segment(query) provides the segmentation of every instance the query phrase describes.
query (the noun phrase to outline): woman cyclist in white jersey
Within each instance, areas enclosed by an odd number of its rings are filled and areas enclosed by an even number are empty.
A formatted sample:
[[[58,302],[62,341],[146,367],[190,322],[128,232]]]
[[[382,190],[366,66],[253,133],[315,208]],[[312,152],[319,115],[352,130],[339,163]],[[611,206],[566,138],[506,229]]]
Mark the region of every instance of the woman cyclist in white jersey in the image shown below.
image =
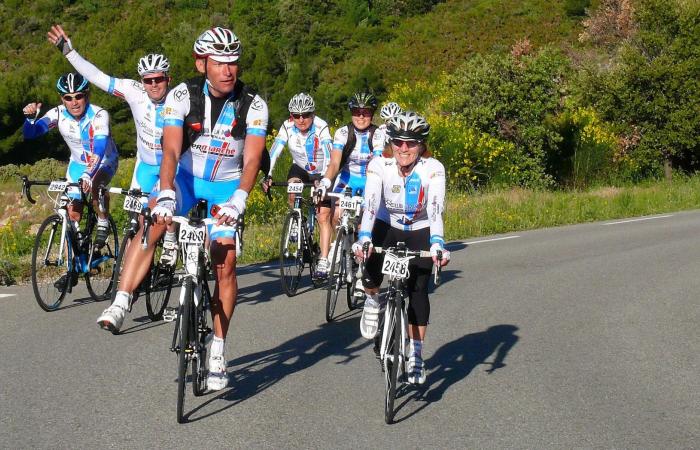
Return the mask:
[[[277,160],[286,146],[290,149],[293,161],[287,176],[288,182],[302,182],[307,183],[319,180],[325,172],[330,161],[332,142],[328,125],[324,120],[315,115],[315,102],[309,94],[299,93],[290,100],[288,107],[290,117],[281,126],[270,151],[271,161],[268,174],[262,185],[264,192],[268,191],[272,178],[272,173]],[[331,235],[330,210],[330,202],[326,200],[321,203],[317,216],[319,227],[321,253],[316,270],[319,277],[327,276],[330,266],[328,259]],[[289,195],[289,202],[291,206],[294,201],[294,195]]]
[[[353,246],[354,253],[359,259],[363,257],[362,245],[370,242],[370,256],[365,266],[363,282],[367,295],[360,324],[361,333],[365,338],[372,339],[378,334],[380,307],[378,292],[383,278],[381,271],[382,255],[372,254],[372,245],[387,247],[403,241],[410,250],[430,250],[432,258],[413,258],[410,264],[410,277],[407,284],[409,293],[408,317],[410,345],[408,359],[408,382],[420,384],[425,383],[425,368],[422,356],[422,349],[430,312],[428,285],[432,264],[437,264],[437,251],[442,251],[441,265],[448,264],[450,255],[444,250],[443,221],[445,186],[445,170],[442,164],[427,153],[426,142],[430,127],[423,117],[409,110],[391,118],[386,126],[393,156],[373,158],[368,167],[364,198],[365,204],[358,240]]]

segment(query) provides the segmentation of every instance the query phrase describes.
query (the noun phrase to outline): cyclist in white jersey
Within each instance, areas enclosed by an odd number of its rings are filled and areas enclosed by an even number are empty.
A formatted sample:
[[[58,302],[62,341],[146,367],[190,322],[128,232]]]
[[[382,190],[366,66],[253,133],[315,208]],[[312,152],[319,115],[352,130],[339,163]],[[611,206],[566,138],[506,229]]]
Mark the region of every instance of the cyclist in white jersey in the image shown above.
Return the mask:
[[[104,244],[109,232],[109,224],[106,212],[101,211],[98,205],[98,188],[100,184],[107,184],[116,172],[118,164],[118,152],[110,132],[108,111],[89,102],[89,83],[79,74],[70,73],[60,76],[56,86],[63,104],[49,110],[42,118],[37,119],[42,103],[30,103],[24,107],[23,112],[27,118],[23,127],[23,134],[26,139],[32,139],[47,133],[50,129],[57,128],[70,149],[71,155],[66,175],[68,182],[82,181],[83,191],[92,193],[92,200],[98,215],[95,242],[98,246]],[[82,214],[82,204],[74,201],[69,207],[69,215],[72,220],[79,222]],[[77,278],[71,282],[77,283]]]
[[[236,301],[237,290],[235,240],[235,221],[244,212],[248,194],[253,187],[260,166],[268,123],[267,104],[238,78],[238,62],[241,52],[241,43],[233,32],[224,28],[216,27],[202,33],[194,43],[195,67],[205,77],[176,86],[166,97],[163,142],[163,161],[160,174],[161,189],[153,215],[159,223],[169,223],[173,214],[184,214],[200,199],[207,199],[209,206],[218,205],[217,224],[212,227],[210,235],[212,265],[215,271],[216,284],[211,301],[214,336],[210,350],[207,384],[210,390],[219,390],[227,387],[228,379],[224,354],[225,340]],[[242,114],[247,104],[247,114]]]
[[[289,148],[293,161],[287,176],[288,182],[302,182],[307,183],[319,180],[325,172],[330,160],[332,142],[328,125],[324,120],[315,115],[315,102],[309,94],[299,93],[290,100],[288,107],[291,117],[283,123],[276,137],[271,149],[271,160],[269,172],[263,183],[263,190],[267,193],[272,179],[272,174],[276,161],[286,146]],[[324,201],[319,208],[317,216],[319,227],[320,248],[321,253],[316,270],[319,277],[327,276],[330,266],[328,259],[331,235],[330,210],[330,201]],[[294,201],[294,195],[290,194],[289,199],[290,206]]]
[[[420,384],[425,383],[425,368],[422,356],[422,350],[430,312],[430,304],[428,298],[428,284],[432,264],[437,262],[437,252],[442,251],[442,266],[449,262],[450,254],[444,250],[443,220],[445,189],[445,169],[440,162],[429,156],[425,142],[430,128],[424,118],[409,110],[389,119],[387,129],[394,156],[374,158],[369,164],[365,194],[365,205],[358,240],[353,246],[356,257],[363,258],[363,243],[370,243],[370,257],[366,264],[363,280],[367,295],[360,324],[361,335],[369,339],[375,338],[379,328],[379,316],[382,306],[379,302],[378,291],[382,281],[381,264],[383,255],[371,254],[372,245],[387,247],[403,241],[410,250],[429,250],[433,258],[413,258],[410,264],[410,277],[407,283],[409,294],[408,315],[410,346],[408,369],[409,382]]]

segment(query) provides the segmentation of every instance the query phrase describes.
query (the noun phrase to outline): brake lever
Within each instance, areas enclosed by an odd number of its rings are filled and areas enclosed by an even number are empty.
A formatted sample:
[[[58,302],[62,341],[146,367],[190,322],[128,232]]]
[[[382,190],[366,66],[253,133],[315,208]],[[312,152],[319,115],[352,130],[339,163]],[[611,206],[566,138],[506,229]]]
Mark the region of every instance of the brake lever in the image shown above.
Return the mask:
[[[441,250],[437,250],[437,263],[435,266],[434,281],[434,285],[438,287],[441,283],[441,273],[442,265],[441,263],[443,255]]]

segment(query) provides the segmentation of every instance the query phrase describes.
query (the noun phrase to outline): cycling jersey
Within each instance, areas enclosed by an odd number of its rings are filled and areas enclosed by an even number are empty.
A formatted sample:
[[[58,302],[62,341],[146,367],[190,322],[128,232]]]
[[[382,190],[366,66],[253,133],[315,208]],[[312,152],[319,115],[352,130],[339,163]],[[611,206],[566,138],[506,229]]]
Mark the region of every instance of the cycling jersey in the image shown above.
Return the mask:
[[[107,111],[93,104],[87,104],[83,116],[79,119],[75,119],[62,104],[50,110],[41,118],[35,121],[27,119],[24,124],[23,133],[25,138],[32,139],[47,133],[50,129],[57,128],[71,151],[71,160],[85,166],[84,172],[92,177],[100,169],[107,170],[115,174],[118,162],[118,151],[110,133],[109,124],[109,116]]]
[[[345,166],[341,168],[333,189],[334,192],[342,192],[346,186],[350,186],[354,193],[364,189],[368,162],[374,157],[381,156],[384,146],[384,134],[378,129],[376,129],[372,138],[372,151],[370,151],[369,140],[370,135],[369,130],[363,131],[355,130],[356,140],[355,147],[349,157]],[[348,125],[338,128],[334,136],[333,145],[333,151],[342,152],[348,138]]]
[[[442,215],[444,208],[445,184],[445,173],[444,166],[434,158],[419,158],[412,172],[405,178],[401,176],[395,158],[378,157],[369,162],[365,192],[365,211],[363,215],[359,235],[361,237],[370,237],[376,219],[388,223],[394,228],[409,231],[430,227],[430,243],[444,244]]]
[[[243,151],[245,136],[234,138],[231,133],[232,129],[240,119],[237,115],[236,108],[237,99],[231,95],[224,103],[218,118],[213,125],[211,119],[212,101],[209,95],[207,83],[203,89],[205,99],[204,114],[201,133],[185,152],[180,155],[179,170],[208,181],[226,181],[239,179],[242,173]],[[168,93],[165,103],[164,114],[164,127],[171,126],[183,127],[185,118],[190,111],[190,94],[186,83],[181,83]],[[265,137],[268,123],[268,109],[266,104],[257,94],[251,104],[245,121],[247,134]]]
[[[270,151],[271,157],[270,169],[268,175],[271,176],[276,161],[286,144],[289,148],[294,164],[303,169],[308,173],[312,175],[324,173],[330,160],[330,154],[332,143],[328,125],[323,119],[315,116],[311,127],[304,134],[296,127],[292,119],[286,120],[280,128]]]
[[[164,102],[156,104],[149,98],[140,81],[129,79],[121,79],[109,76],[101,71],[95,66],[83,58],[77,51],[73,50],[66,57],[76,70],[93,84],[112,95],[121,98],[129,104],[134,121],[137,135],[137,160],[153,166],[161,164],[162,155],[161,139],[162,135]]]

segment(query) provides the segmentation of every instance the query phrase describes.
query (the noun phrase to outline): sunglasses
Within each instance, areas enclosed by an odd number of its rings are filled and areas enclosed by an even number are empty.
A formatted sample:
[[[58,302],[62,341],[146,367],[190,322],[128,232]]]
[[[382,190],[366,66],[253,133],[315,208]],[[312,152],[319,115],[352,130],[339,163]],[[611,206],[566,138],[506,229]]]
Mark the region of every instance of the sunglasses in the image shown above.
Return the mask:
[[[69,102],[75,100],[81,100],[85,98],[87,94],[81,93],[77,93],[79,94],[71,95],[67,94],[62,96],[62,99],[67,102]]]
[[[357,109],[352,109],[351,112],[352,116],[359,117],[369,117],[373,116],[374,110],[367,108],[355,108]]]
[[[407,141],[399,139],[391,139],[391,144],[396,147],[399,148],[404,144],[406,144],[409,149],[412,149],[418,146],[421,143],[418,141]]]
[[[168,80],[168,76],[160,76],[156,77],[148,78],[143,78],[142,81],[144,85],[156,85]]]
[[[310,112],[305,112],[307,113],[292,113],[291,116],[295,119],[306,119],[312,117],[314,113]]]
[[[218,52],[234,53],[239,50],[240,44],[236,43],[237,44],[229,44],[213,43],[215,44],[211,44],[211,47]]]

